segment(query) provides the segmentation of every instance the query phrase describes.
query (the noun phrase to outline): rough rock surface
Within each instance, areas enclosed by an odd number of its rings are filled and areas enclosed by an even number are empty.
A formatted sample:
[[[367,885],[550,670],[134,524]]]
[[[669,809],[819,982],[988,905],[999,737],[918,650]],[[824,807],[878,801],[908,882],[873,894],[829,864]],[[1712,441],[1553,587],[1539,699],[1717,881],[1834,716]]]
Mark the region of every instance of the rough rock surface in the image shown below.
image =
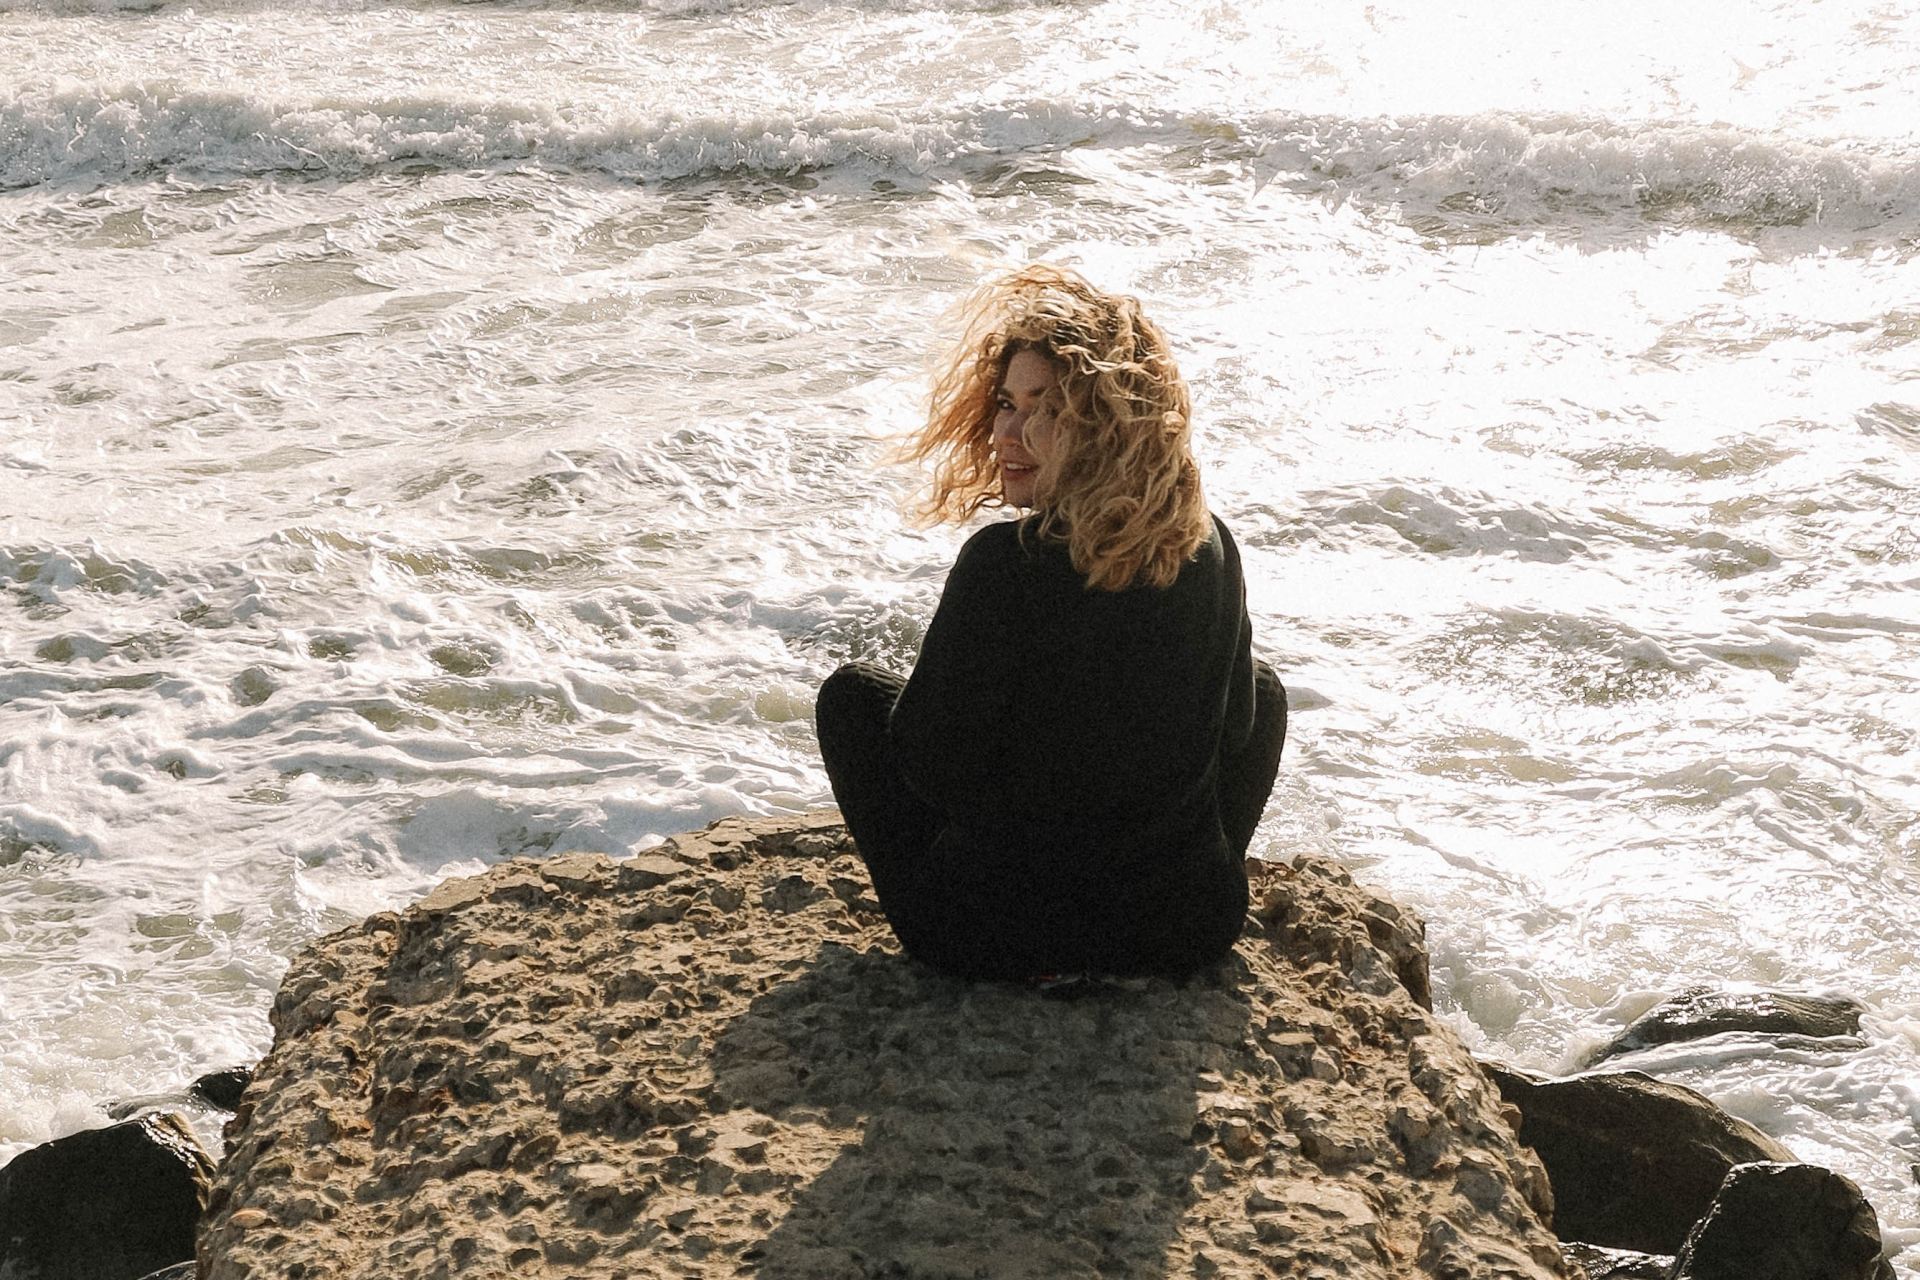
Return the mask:
[[[134,1120],[73,1134],[22,1152],[0,1170],[0,1275],[10,1280],[132,1280],[194,1255],[194,1230],[214,1167],[183,1119],[168,1113],[151,1113]]]
[[[1607,1072],[1550,1080],[1499,1066],[1485,1066],[1504,1097],[1522,1113],[1519,1137],[1545,1161],[1555,1197],[1554,1227],[1562,1238],[1611,1248],[1675,1255],[1695,1222],[1706,1212],[1733,1165],[1756,1161],[1793,1162],[1793,1154],[1757,1128],[1726,1113],[1697,1092],[1635,1072]]]
[[[1894,1280],[1891,1266],[1883,1256],[1877,1216],[1855,1183],[1836,1172],[1806,1164],[1753,1163],[1738,1166],[1729,1173],[1709,1212],[1694,1227],[1675,1262],[1674,1280]]]
[[[1776,1037],[1820,1039],[1850,1038],[1857,1044],[1863,1005],[1851,999],[1809,996],[1772,992],[1724,992],[1702,987],[1692,989],[1649,1010],[1594,1055],[1588,1065],[1619,1055],[1659,1045],[1695,1040],[1727,1033],[1746,1033]]]
[[[276,1040],[228,1129],[229,1152],[199,1243],[206,1277],[634,1276],[963,1277],[1223,1276],[1573,1278],[1543,1220],[1550,1195],[1538,1160],[1515,1142],[1497,1094],[1456,1038],[1415,1000],[1400,977],[1425,968],[1419,925],[1330,865],[1306,860],[1258,884],[1249,934],[1219,972],[1183,985],[1158,980],[1103,984],[1070,1001],[1021,987],[952,981],[898,956],[846,834],[832,813],[777,821],[729,820],[628,861],[582,854],[504,865],[316,943],[292,965],[272,1012]]]

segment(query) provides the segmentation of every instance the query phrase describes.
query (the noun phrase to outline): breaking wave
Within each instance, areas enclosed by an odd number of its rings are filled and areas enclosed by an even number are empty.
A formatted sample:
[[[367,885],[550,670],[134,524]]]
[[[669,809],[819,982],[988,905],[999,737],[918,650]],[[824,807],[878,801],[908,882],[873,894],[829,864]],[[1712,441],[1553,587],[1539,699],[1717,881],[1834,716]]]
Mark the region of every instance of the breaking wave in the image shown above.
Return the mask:
[[[225,175],[285,171],[351,176],[385,165],[409,161],[464,167],[511,163],[598,170],[620,177],[654,180],[736,172],[791,173],[852,163],[920,174],[951,160],[958,149],[949,129],[872,114],[823,114],[810,117],[692,118],[668,113],[651,119],[585,119],[552,107],[424,96],[365,102],[275,102],[242,94],[141,84],[110,88],[70,83],[0,101],[0,187],[18,187],[68,179],[106,181],[178,170]]]
[[[1726,127],[1670,123],[1625,124],[1568,116],[1486,114],[1391,119],[1266,115],[1248,127],[1259,142],[1254,164],[1258,181],[1330,191],[1360,199],[1401,201],[1454,212],[1522,215],[1533,209],[1627,206],[1789,226],[1843,219],[1862,226],[1909,216],[1920,206],[1920,157],[1877,155],[1857,148],[1782,139]]]
[[[69,81],[0,98],[0,189],[71,180],[105,182],[177,172],[222,176],[282,172],[351,177],[397,162],[460,168],[530,164],[650,182],[739,173],[785,175],[844,168],[877,176],[951,180],[994,158],[1106,148],[1161,147],[1201,151],[1216,162],[1245,165],[1254,192],[1271,183],[1299,192],[1446,214],[1523,220],[1560,210],[1616,209],[1782,225],[1832,223],[1863,227],[1909,218],[1920,208],[1920,157],[1782,139],[1727,128],[1490,114],[1392,119],[1269,113],[1234,119],[1139,108],[1131,103],[1042,101],[967,107],[940,116],[867,109],[808,114],[698,115],[675,111],[619,117],[589,108],[425,95],[374,100],[286,101],[151,82],[110,87]]]

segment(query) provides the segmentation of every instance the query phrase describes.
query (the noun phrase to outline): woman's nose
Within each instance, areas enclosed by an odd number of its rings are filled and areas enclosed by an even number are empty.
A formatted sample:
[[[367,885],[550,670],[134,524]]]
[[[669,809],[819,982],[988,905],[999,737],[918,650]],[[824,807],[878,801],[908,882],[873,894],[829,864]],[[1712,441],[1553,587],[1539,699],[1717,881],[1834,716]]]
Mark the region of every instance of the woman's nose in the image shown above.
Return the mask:
[[[1027,415],[1016,411],[1007,411],[996,416],[992,435],[996,447],[1009,443],[1023,443],[1024,426]]]

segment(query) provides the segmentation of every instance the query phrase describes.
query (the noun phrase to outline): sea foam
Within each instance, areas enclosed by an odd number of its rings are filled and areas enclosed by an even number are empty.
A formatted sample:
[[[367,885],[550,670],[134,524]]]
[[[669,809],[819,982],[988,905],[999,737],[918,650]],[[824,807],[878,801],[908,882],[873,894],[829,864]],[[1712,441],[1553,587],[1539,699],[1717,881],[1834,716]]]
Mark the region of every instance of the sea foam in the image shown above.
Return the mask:
[[[1184,113],[1095,98],[982,103],[925,115],[869,109],[798,114],[693,114],[678,110],[612,115],[589,108],[427,94],[389,98],[285,100],[150,81],[108,86],[69,79],[0,98],[0,189],[67,181],[102,183],[174,172],[220,176],[283,173],[352,177],[399,162],[443,167],[532,166],[591,171],[646,182],[738,174],[789,175],[842,168],[877,177],[935,180],[962,175],[997,158],[1099,149],[1181,148],[1246,166],[1255,193],[1271,183],[1333,198],[1521,219],[1608,206],[1779,226],[1839,221],[1855,229],[1908,220],[1920,209],[1920,161],[1909,155],[1767,137],[1728,127],[1492,113],[1379,118],[1284,112]]]

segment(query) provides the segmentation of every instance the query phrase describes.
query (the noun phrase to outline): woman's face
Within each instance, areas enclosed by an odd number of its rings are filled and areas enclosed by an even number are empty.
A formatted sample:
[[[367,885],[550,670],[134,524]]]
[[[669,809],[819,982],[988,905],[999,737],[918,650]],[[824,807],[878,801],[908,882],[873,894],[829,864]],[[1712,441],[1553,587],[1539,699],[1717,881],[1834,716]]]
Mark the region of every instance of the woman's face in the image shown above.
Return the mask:
[[[1020,349],[1009,359],[998,390],[992,426],[992,441],[999,468],[1002,492],[1008,504],[1024,508],[1033,507],[1037,461],[1028,448],[1027,426],[1041,401],[1056,385],[1059,371],[1052,360],[1037,350]]]

